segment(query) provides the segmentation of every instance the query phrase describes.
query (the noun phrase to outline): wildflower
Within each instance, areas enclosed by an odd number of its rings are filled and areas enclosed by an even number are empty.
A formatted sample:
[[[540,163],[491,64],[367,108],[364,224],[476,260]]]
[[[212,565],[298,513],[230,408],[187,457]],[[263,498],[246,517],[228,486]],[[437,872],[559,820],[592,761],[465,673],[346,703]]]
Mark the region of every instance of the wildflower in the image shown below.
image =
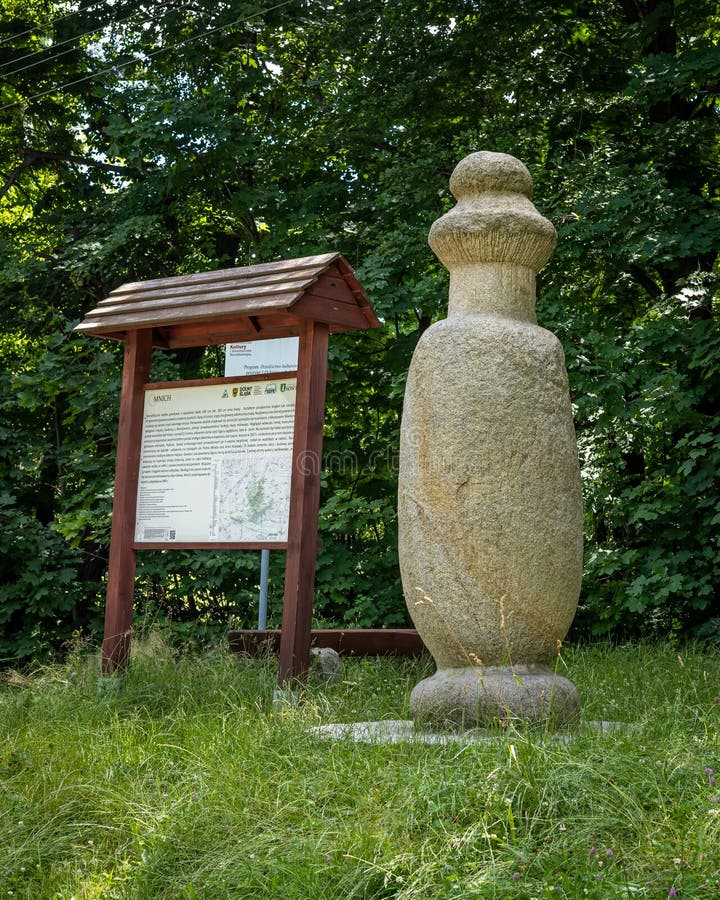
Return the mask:
[[[521,877],[520,872],[516,871],[512,873],[512,878],[514,881],[518,881]]]
[[[668,896],[669,897],[675,897],[677,896],[677,892],[676,888],[673,886],[669,889]]]
[[[608,857],[612,857],[613,856],[613,852],[611,849],[607,849],[605,854],[607,858]]]
[[[597,851],[595,847],[593,845],[589,850],[589,856],[593,857],[597,855]]]
[[[714,770],[710,767],[706,767],[704,770],[705,772],[708,776],[712,776],[714,774]]]
[[[720,803],[720,798],[717,797],[719,796],[714,796],[710,798],[710,802],[714,804],[718,804],[719,801]]]

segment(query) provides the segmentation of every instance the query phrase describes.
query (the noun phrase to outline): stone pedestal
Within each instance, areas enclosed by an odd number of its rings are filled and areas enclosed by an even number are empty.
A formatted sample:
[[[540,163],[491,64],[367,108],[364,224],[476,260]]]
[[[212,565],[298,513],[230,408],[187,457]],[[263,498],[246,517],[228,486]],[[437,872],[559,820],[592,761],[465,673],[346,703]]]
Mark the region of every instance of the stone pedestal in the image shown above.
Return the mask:
[[[399,488],[400,565],[406,600],[413,621],[436,662],[439,672],[415,687],[410,705],[414,719],[477,725],[510,719],[566,721],[579,711],[580,700],[573,685],[550,669],[573,619],[579,595],[582,564],[582,501],[577,452],[563,351],[556,337],[535,323],[535,274],[548,259],[556,242],[555,230],[530,202],[532,183],[526,167],[509,155],[482,152],[470,155],[456,167],[449,183],[458,205],[433,225],[428,242],[451,274],[448,318],[429,327],[417,345],[408,377],[401,433]]]

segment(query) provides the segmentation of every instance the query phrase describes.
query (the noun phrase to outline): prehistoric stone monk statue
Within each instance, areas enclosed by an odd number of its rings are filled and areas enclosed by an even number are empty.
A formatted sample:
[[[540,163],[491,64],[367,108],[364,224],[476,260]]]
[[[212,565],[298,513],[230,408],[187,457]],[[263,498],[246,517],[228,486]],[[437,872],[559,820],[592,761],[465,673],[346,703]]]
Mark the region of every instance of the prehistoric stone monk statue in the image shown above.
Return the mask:
[[[410,710],[416,720],[478,724],[514,718],[565,721],[577,714],[581,703],[575,686],[550,668],[573,619],[579,596],[582,565],[582,500],[577,451],[563,351],[557,337],[537,325],[535,315],[535,273],[548,261],[556,242],[555,227],[538,213],[531,201],[532,180],[526,167],[512,156],[480,151],[459,162],[449,183],[458,205],[432,225],[428,243],[450,273],[449,317],[428,328],[417,345],[408,376],[401,432],[399,490],[400,564],[407,606],[421,636],[436,661],[438,672],[415,687]]]

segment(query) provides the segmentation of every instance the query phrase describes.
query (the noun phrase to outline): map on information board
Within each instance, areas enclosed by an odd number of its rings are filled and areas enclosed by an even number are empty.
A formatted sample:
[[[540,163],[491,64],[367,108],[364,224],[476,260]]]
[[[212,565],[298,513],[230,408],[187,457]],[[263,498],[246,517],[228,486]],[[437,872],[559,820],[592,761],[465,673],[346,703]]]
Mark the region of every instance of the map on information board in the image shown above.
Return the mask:
[[[201,543],[218,542],[243,543],[286,542],[288,528],[296,379],[163,388],[147,387],[145,397],[135,536],[136,543]]]
[[[215,460],[213,464],[212,482],[214,491],[210,530],[210,539],[224,541],[261,542],[271,540],[284,540],[287,534],[287,528],[290,492],[287,454],[269,454],[251,458],[238,459],[228,458]]]

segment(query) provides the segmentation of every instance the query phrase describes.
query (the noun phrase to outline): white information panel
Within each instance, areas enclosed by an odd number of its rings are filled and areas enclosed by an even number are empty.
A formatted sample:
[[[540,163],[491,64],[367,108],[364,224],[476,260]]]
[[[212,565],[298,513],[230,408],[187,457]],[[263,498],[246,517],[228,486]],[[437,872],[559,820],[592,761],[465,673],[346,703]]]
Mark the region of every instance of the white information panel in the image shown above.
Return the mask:
[[[297,368],[299,342],[299,337],[282,338],[241,342],[226,344],[225,375],[230,377],[236,376],[259,375],[293,371]]]
[[[145,397],[135,537],[136,543],[279,542],[287,541],[296,389],[296,379],[262,381],[146,390]]]

